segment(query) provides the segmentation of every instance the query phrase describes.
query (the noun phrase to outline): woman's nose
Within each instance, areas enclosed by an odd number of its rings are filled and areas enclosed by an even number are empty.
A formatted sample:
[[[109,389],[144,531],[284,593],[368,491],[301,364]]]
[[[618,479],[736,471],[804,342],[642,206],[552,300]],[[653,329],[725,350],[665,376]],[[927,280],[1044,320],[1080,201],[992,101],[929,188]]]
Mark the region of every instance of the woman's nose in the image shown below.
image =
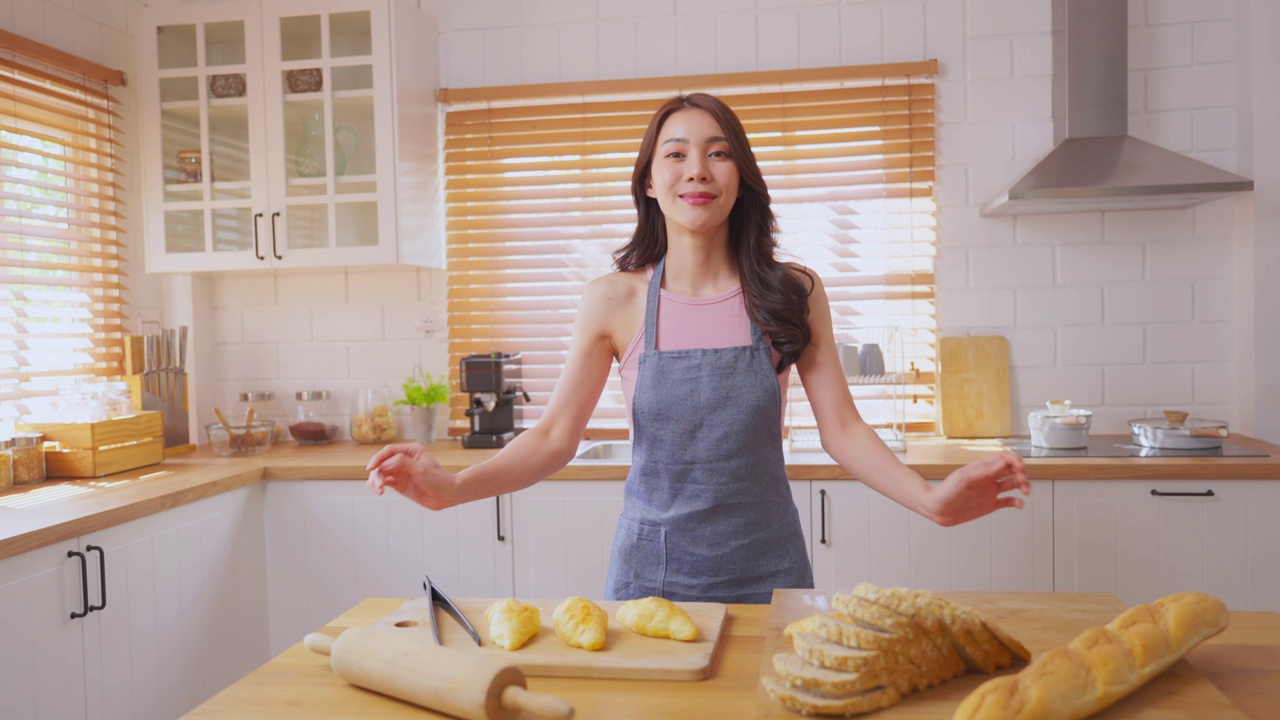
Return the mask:
[[[691,157],[687,164],[686,171],[686,180],[693,181],[705,181],[709,176],[706,163],[704,159],[699,157]]]

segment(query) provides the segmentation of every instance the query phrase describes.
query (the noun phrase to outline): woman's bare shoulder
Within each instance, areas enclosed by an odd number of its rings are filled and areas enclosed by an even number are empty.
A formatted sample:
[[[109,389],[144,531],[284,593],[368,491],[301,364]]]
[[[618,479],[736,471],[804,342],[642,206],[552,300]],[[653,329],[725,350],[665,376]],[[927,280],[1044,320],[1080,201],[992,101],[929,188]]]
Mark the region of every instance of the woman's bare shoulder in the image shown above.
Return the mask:
[[[584,292],[584,299],[597,302],[614,303],[624,302],[644,293],[647,283],[647,275],[644,269],[637,270],[609,272],[590,281]]]

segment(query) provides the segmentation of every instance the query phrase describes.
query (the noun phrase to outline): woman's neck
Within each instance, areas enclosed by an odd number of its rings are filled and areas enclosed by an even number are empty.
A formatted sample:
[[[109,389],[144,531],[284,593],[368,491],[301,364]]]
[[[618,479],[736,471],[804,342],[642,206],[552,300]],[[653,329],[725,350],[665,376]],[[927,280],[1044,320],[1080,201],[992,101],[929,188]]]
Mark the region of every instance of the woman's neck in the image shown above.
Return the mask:
[[[737,267],[729,251],[727,233],[716,236],[690,236],[683,233],[676,237],[668,236],[668,245],[662,287],[670,292],[687,297],[711,297],[736,287],[739,283]]]

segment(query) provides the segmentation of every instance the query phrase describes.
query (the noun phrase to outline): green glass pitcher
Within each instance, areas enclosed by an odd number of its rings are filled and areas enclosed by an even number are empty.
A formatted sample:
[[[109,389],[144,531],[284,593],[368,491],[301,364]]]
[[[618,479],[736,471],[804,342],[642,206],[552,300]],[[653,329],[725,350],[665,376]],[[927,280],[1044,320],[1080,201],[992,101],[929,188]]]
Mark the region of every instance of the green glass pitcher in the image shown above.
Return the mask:
[[[295,165],[298,177],[324,177],[327,171],[324,138],[324,121],[319,110],[302,116],[303,132],[295,153]],[[357,135],[348,125],[336,125],[333,132],[334,162],[335,176],[343,176],[348,162],[357,145]],[[344,132],[349,140],[349,147],[344,147],[343,142]]]

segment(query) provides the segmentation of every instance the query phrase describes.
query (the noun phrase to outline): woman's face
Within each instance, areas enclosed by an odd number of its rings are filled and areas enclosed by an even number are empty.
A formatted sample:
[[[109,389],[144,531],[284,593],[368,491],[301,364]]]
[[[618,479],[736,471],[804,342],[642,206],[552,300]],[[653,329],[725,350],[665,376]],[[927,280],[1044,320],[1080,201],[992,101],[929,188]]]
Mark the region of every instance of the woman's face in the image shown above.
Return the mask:
[[[656,200],[665,217],[669,237],[677,227],[698,234],[712,233],[726,227],[729,215],[739,194],[739,172],[725,134],[713,117],[703,109],[687,108],[672,113],[664,123],[657,139],[646,194]]]

